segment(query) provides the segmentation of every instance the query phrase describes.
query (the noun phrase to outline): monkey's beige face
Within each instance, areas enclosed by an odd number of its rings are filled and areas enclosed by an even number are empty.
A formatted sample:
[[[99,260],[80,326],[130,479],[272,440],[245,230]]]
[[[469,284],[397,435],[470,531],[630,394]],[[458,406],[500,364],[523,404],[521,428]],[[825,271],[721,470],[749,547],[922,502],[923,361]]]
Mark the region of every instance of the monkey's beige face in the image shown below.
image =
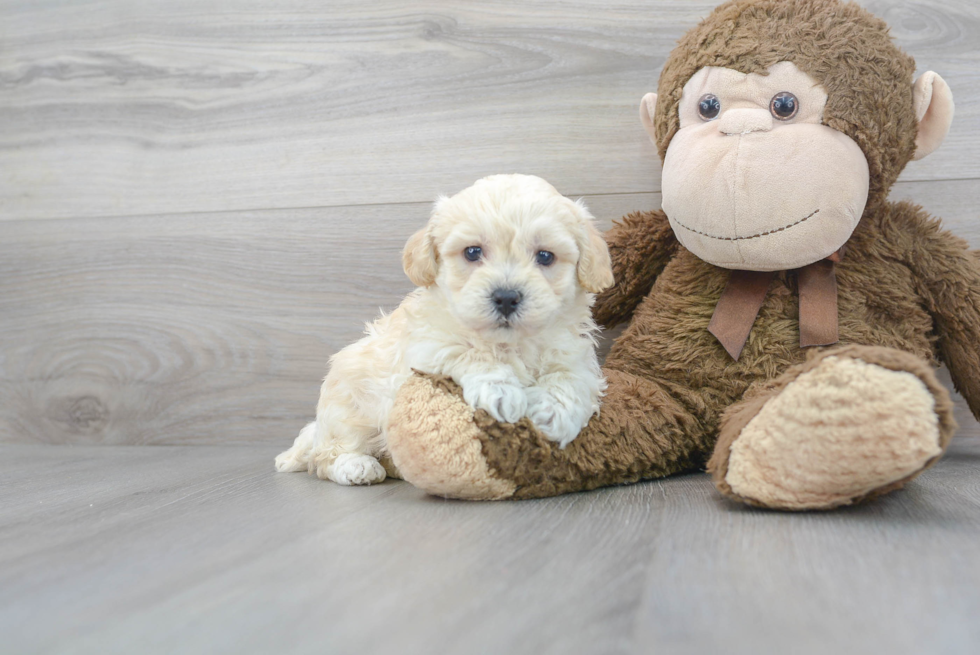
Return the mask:
[[[439,200],[424,234],[435,254],[434,281],[447,297],[449,310],[460,322],[493,342],[513,342],[562,321],[573,303],[588,303],[588,295],[612,284],[612,274],[606,245],[591,223],[591,217],[584,207],[565,198],[541,179],[530,176],[505,175],[488,177],[451,198]],[[406,270],[416,283],[426,283],[413,274],[418,258],[406,256]],[[416,235],[405,249],[408,254]]]
[[[869,168],[863,152],[851,138],[821,123],[827,96],[821,86],[788,61],[771,66],[768,75],[744,74],[730,69],[710,67],[699,70],[684,87],[680,107],[680,128],[668,146],[663,169],[663,208],[679,241],[697,256],[713,264],[727,268],[765,271],[797,268],[830,256],[847,241],[860,219],[869,195]]]

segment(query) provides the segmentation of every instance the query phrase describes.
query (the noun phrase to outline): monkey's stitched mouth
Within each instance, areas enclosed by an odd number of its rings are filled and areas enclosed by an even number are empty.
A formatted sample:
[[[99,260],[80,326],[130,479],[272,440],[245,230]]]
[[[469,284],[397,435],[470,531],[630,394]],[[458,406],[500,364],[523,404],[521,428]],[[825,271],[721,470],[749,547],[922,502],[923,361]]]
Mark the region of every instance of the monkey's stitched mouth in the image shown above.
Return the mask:
[[[817,209],[809,215],[799,220],[785,226],[748,236],[730,237],[719,236],[706,233],[687,226],[675,219],[674,222],[681,227],[696,234],[707,237],[712,239],[728,241],[736,241],[747,240],[761,237],[784,231],[805,222],[817,214],[821,210]]]

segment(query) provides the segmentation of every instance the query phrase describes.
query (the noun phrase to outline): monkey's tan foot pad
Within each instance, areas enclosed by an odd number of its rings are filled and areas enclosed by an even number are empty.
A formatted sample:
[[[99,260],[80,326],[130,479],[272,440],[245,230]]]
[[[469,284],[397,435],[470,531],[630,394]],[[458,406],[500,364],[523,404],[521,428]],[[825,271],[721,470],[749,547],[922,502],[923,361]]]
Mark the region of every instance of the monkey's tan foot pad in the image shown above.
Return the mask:
[[[513,482],[499,477],[488,464],[482,450],[481,431],[474,422],[474,413],[457,392],[458,388],[451,380],[431,376],[413,375],[401,388],[390,416],[387,434],[388,448],[392,460],[402,478],[430,494],[451,498],[478,500],[497,500],[512,497],[517,485]]]
[[[730,408],[723,420],[719,440],[709,466],[720,492],[751,505],[790,510],[827,509],[868,499],[899,488],[937,460],[943,452],[956,428],[949,395],[936,379],[931,366],[911,354],[886,348],[849,346],[814,352],[807,362],[789,370],[762,392]]]

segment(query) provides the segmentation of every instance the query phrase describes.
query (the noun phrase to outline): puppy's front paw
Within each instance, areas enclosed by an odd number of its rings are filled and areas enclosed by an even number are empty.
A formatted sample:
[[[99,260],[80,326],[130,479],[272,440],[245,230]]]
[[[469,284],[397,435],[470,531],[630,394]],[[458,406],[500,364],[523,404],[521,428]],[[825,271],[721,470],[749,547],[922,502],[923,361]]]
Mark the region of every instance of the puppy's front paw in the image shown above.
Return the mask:
[[[464,400],[474,408],[486,410],[495,420],[508,423],[515,423],[527,413],[527,399],[524,389],[517,384],[498,381],[476,382],[464,387]]]
[[[577,437],[583,426],[579,412],[567,407],[546,390],[536,387],[527,388],[528,404],[528,416],[537,429],[549,439],[558,443],[562,449]]]
[[[369,455],[344,453],[338,456],[334,462],[327,466],[323,472],[326,475],[321,475],[320,469],[317,470],[318,477],[330,479],[339,484],[351,486],[358,485],[368,485],[382,482],[386,476],[386,471],[377,459]]]

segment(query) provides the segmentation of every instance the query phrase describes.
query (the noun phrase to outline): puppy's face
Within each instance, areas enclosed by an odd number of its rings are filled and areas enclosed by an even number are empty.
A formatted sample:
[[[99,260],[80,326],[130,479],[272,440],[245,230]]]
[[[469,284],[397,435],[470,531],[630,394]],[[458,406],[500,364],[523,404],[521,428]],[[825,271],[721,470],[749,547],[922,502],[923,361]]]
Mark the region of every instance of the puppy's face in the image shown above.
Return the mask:
[[[459,321],[493,342],[511,342],[560,321],[572,305],[613,284],[609,253],[584,206],[566,199],[540,178],[521,175],[500,175],[486,178],[451,198],[440,198],[426,227],[410,239],[404,254],[405,269],[412,281],[420,286],[438,285],[446,295],[450,310]]]

